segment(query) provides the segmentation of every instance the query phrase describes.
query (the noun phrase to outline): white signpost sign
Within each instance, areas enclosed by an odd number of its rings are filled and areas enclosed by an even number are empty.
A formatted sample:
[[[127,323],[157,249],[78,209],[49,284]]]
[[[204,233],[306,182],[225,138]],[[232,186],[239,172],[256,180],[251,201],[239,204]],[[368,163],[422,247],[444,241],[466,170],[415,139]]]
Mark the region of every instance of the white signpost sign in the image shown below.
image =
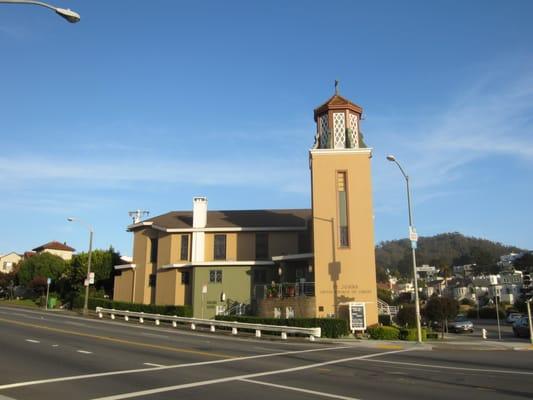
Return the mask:
[[[365,303],[351,302],[349,304],[349,318],[350,328],[352,331],[362,331],[366,329],[366,310]]]
[[[94,284],[95,277],[95,273],[94,272],[90,272],[89,275],[89,284]]]

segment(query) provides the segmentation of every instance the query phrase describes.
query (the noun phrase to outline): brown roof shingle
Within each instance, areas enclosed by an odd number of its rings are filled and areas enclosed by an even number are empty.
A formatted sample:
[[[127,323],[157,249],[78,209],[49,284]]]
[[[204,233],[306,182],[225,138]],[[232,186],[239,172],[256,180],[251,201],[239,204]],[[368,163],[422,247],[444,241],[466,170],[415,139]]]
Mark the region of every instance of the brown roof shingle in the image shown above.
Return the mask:
[[[239,210],[217,211],[208,211],[207,216],[207,228],[233,228],[237,227],[248,228],[269,228],[292,227],[304,228],[308,226],[308,222],[311,218],[311,209],[275,209],[271,210]],[[169,229],[192,229],[193,215],[192,211],[174,211],[148,219],[142,222],[151,222],[155,225]]]
[[[63,243],[57,241],[53,241],[48,243],[47,243],[37,247],[33,249],[32,250],[36,252],[40,252],[46,249],[55,250],[70,251],[74,253],[75,249]]]

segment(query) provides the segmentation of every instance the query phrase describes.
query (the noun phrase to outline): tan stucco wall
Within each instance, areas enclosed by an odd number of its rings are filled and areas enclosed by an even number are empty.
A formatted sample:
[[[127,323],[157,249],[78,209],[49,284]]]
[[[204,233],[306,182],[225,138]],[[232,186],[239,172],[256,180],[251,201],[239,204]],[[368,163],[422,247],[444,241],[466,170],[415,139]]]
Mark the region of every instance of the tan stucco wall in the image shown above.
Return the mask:
[[[175,304],[176,305],[182,305],[183,303],[179,304],[177,297],[177,285],[178,277],[181,281],[181,276],[176,269],[170,269],[168,270],[159,270],[157,274],[156,289],[156,304],[163,305]]]
[[[10,273],[12,270],[14,265],[18,263],[22,258],[21,256],[15,253],[10,253],[3,256],[0,256],[0,272],[3,273]]]
[[[249,261],[255,259],[255,232],[239,232],[237,236],[237,261]]]
[[[59,250],[51,249],[45,249],[41,252],[46,252],[60,257],[64,260],[68,260],[67,261],[72,259],[73,253],[72,251]]]
[[[226,261],[237,261],[237,233],[226,233]],[[205,233],[205,261],[214,261],[214,236],[220,234],[225,234],[222,232],[220,233]]]
[[[156,266],[149,262],[151,248],[150,239],[151,235],[157,236],[157,233],[150,229],[146,229],[134,232],[133,262],[136,266],[135,293],[134,302],[139,303],[150,304],[152,299],[152,289],[149,285],[149,277],[151,273],[155,273]]]
[[[355,301],[366,303],[368,326],[377,323],[377,295],[375,265],[370,160],[370,151],[350,152],[325,152],[313,151],[311,155],[312,161],[312,192],[314,235],[314,263],[317,316],[324,317],[330,314],[336,314],[335,307],[344,302]],[[350,247],[340,249],[338,239],[338,221],[336,175],[336,171],[347,171],[348,218],[349,222],[349,237]],[[332,240],[332,218],[334,229],[334,240]]]
[[[298,254],[298,232],[271,232],[269,235],[269,256],[276,256],[290,254]]]
[[[116,301],[132,302],[132,286],[133,282],[134,270],[132,269],[128,269],[126,270],[122,270],[121,276],[115,276],[114,281],[114,286],[113,299]]]

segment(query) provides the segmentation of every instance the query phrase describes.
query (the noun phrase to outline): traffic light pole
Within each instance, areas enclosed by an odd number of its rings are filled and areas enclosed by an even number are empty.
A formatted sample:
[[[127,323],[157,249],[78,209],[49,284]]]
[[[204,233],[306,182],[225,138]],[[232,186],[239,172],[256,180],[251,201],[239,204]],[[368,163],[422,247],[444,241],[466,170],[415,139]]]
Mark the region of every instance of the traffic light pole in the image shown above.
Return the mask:
[[[528,318],[529,327],[530,339],[531,344],[533,345],[533,325],[531,313],[531,303],[532,299],[530,299],[526,301],[527,306]]]

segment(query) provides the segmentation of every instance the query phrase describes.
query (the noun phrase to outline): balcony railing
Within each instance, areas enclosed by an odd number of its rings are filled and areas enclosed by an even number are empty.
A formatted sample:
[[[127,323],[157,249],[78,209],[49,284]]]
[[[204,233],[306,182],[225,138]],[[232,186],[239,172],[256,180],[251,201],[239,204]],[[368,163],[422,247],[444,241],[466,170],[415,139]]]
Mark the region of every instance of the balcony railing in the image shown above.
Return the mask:
[[[285,283],[263,284],[255,285],[253,295],[255,299],[278,298],[283,298],[303,296],[315,296],[315,282],[304,282],[302,283]]]

